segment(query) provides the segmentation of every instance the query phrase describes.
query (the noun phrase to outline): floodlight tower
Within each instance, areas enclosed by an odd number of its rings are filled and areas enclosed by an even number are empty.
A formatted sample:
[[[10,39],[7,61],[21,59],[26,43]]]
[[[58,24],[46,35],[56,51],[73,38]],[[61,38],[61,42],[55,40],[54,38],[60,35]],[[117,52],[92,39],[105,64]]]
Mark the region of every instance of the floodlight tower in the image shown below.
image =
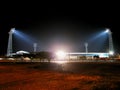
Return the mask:
[[[35,43],[33,44],[34,52],[36,52],[37,48],[36,50],[37,46],[37,43]]]
[[[85,49],[87,55],[88,52],[88,43],[85,43]]]
[[[111,33],[110,29],[106,29],[107,34],[108,32],[109,38],[109,54],[112,55],[114,54],[113,42],[112,37],[112,31]]]
[[[11,28],[10,32],[9,33],[8,45],[7,52],[7,56],[10,56],[11,58],[13,50],[12,49],[12,34],[14,33],[15,29],[16,28]]]
[[[86,55],[86,59],[87,59],[88,47],[88,43],[85,43],[85,47]]]

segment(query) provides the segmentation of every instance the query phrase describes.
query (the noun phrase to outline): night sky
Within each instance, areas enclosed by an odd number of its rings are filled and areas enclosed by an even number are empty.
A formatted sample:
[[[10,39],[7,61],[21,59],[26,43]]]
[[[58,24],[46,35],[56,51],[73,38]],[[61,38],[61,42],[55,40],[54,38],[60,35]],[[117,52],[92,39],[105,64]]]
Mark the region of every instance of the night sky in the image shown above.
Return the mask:
[[[15,4],[11,5],[13,7],[8,6],[7,8],[2,7],[1,9],[0,18],[0,31],[1,29],[0,38],[0,54],[2,55],[6,54],[7,50],[8,37],[9,35],[8,33],[12,27],[28,36],[29,42],[25,41],[25,39],[15,36],[13,36],[13,43],[14,41],[13,47],[13,51],[15,52],[19,50],[23,50],[32,52],[33,50],[33,43],[37,43],[37,51],[54,51],[58,49],[65,49],[66,51],[73,52],[83,52],[84,50],[84,43],[89,41],[89,39],[94,37],[95,36],[100,32],[106,30],[104,29],[108,28],[112,31],[113,41],[114,47],[117,53],[119,53],[120,47],[119,48],[120,43],[119,36],[119,8],[116,3],[115,5],[113,2],[108,2],[98,3],[100,2],[94,3],[77,3],[77,2],[73,4],[72,1],[70,4],[64,2],[61,3],[57,2],[53,3],[41,4],[43,3],[37,4]],[[108,41],[101,43],[103,44],[98,43],[103,39],[103,35],[100,39],[93,42],[88,42],[89,51],[106,51],[108,47],[106,43]],[[99,46],[96,45],[99,44]]]

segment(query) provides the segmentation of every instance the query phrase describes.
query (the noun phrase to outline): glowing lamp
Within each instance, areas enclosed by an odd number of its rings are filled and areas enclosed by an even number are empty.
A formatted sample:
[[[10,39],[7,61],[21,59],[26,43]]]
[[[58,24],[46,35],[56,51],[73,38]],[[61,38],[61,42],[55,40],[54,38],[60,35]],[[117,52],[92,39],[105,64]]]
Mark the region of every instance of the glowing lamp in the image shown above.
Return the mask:
[[[57,51],[56,53],[57,59],[64,59],[66,55],[67,54],[63,51]]]
[[[105,32],[108,33],[111,31],[108,29],[107,28]]]
[[[109,51],[109,54],[112,55],[115,53],[113,51]]]

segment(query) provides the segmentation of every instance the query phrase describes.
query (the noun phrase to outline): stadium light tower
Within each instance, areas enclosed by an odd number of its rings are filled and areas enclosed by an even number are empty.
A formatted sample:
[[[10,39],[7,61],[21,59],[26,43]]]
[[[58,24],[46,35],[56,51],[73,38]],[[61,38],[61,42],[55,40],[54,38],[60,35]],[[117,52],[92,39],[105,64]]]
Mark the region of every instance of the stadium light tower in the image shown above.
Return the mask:
[[[37,43],[35,43],[33,44],[34,52],[36,52],[37,48]]]
[[[87,59],[88,47],[88,43],[85,43],[85,46],[86,58]]]
[[[88,52],[88,43],[85,43],[85,49],[87,55]]]
[[[113,42],[112,37],[112,31],[111,33],[110,29],[106,29],[106,33],[108,33],[109,37],[109,54],[112,55],[114,54]]]
[[[15,29],[16,28],[11,28],[10,32],[9,33],[8,45],[7,52],[7,56],[10,56],[11,58],[13,50],[12,49],[12,34],[14,33]]]

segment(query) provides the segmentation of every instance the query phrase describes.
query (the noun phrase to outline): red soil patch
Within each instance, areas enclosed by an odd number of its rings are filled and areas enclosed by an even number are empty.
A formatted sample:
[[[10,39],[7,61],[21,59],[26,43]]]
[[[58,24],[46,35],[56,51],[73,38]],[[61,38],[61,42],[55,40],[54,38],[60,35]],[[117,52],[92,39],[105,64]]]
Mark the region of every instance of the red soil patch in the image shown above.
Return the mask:
[[[84,70],[82,73],[79,73],[63,72],[48,70],[42,70],[33,68],[29,68],[29,67],[33,67],[37,65],[35,64],[31,64],[32,63],[28,64],[0,64],[0,90],[116,90],[120,89],[120,85],[119,87],[120,81],[120,76],[119,72],[115,77],[114,73],[112,74],[103,74],[101,75],[102,72],[99,72],[98,76],[96,73],[96,72],[98,73],[98,71],[90,72],[84,74]],[[90,70],[88,67],[88,71]]]

